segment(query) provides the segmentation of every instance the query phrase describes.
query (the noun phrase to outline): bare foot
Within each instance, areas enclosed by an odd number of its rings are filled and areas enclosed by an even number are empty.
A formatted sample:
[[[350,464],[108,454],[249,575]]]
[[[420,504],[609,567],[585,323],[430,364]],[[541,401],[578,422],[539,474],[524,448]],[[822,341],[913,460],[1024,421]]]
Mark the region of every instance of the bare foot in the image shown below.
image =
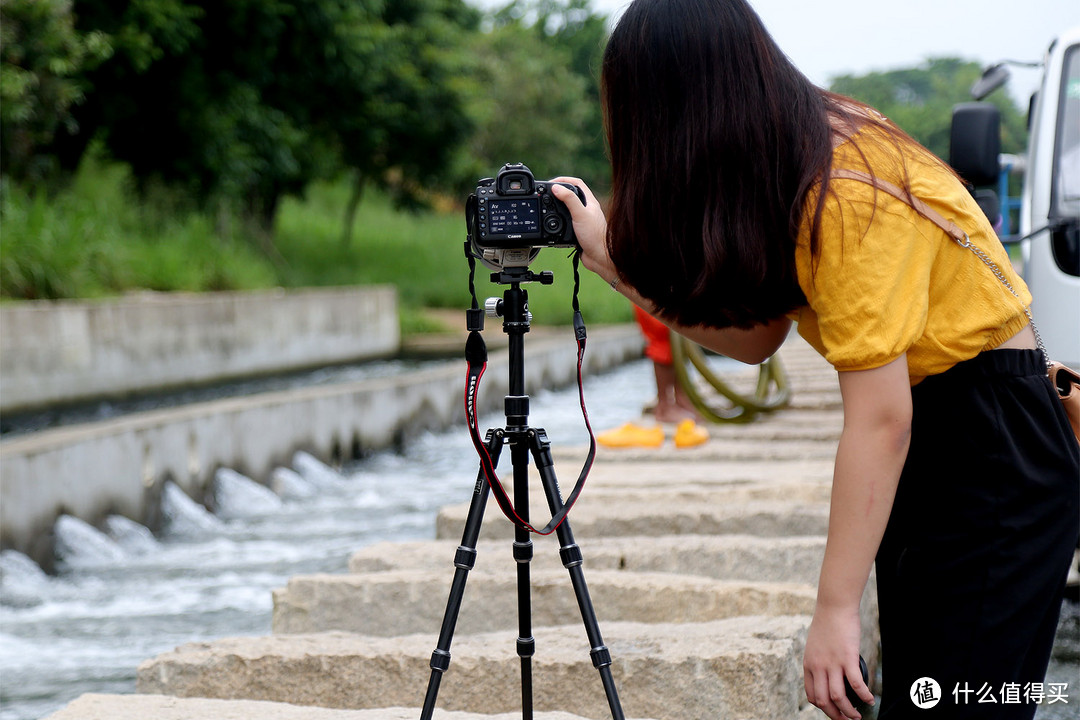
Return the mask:
[[[699,419],[697,414],[694,410],[685,408],[673,403],[658,404],[654,411],[654,416],[657,422],[666,423],[677,423],[683,420],[689,419],[697,421]]]

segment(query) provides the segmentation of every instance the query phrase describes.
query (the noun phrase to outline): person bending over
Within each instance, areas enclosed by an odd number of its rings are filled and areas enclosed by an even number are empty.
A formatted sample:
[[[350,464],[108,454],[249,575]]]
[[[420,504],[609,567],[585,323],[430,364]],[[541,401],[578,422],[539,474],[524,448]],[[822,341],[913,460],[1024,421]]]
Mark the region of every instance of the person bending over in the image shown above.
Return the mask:
[[[561,178],[586,189],[587,207],[558,185],[552,189],[571,211],[584,265],[637,304],[695,342],[747,363],[759,363],[777,351],[792,326],[837,369],[845,419],[835,461],[828,539],[803,660],[806,697],[832,718],[859,717],[843,691],[845,676],[863,700],[874,699],[859,673],[860,599],[876,558],[882,657],[881,720],[918,716],[911,692],[919,678],[934,678],[942,690],[938,715],[951,718],[1031,718],[1035,704],[966,704],[962,689],[987,684],[1000,695],[1007,684],[1039,683],[1045,676],[1069,562],[1080,533],[1078,447],[1053,389],[1025,310],[1031,296],[969,192],[950,168],[869,106],[816,87],[792,65],[744,0],[635,0],[621,17],[604,52],[601,93],[614,180],[607,215],[579,178]],[[911,206],[918,199],[966,231],[972,244],[993,261],[1021,297],[1012,296],[984,263]],[[901,189],[900,199],[881,189],[885,182]]]

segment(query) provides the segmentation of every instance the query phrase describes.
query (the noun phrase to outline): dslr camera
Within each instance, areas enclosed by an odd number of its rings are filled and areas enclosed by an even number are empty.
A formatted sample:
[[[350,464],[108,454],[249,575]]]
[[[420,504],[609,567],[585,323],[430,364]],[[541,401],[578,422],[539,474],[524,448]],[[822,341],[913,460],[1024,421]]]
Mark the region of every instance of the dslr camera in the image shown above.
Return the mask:
[[[504,164],[495,178],[484,178],[479,181],[475,193],[469,196],[466,208],[466,223],[475,255],[493,269],[527,266],[543,247],[577,247],[570,212],[550,191],[553,181],[536,181],[531,171],[523,163]],[[582,189],[568,183],[557,183],[575,192],[584,205],[586,201]]]

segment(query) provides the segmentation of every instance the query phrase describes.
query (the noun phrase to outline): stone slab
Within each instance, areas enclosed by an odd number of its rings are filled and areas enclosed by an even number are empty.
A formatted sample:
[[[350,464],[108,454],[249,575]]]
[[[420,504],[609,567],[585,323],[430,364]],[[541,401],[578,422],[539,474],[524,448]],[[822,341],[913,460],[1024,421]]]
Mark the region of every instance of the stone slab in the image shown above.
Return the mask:
[[[321,574],[292,577],[285,588],[274,592],[273,632],[278,633],[309,633],[337,630],[377,636],[405,635],[426,630],[437,636],[443,618],[452,577],[424,571],[394,571],[377,573],[338,575]],[[715,580],[698,576],[604,570],[586,573],[585,580],[598,620],[602,623],[621,621],[651,623],[697,623],[743,615],[810,615],[815,607],[815,589],[807,584]],[[458,635],[517,628],[518,600],[516,573],[471,572],[468,576],[456,629]],[[562,625],[580,616],[575,592],[567,572],[543,571],[530,573],[531,618],[534,626]]]
[[[591,504],[580,502],[567,518],[577,539],[598,537],[631,536],[649,537],[678,534],[743,534],[776,537],[823,535],[827,532],[829,506],[820,502],[787,502],[775,500],[753,500],[734,504],[657,501],[619,501]],[[469,505],[456,505],[443,508],[436,517],[436,538],[461,538]],[[481,532],[484,538],[513,538],[514,525],[503,516],[497,504],[492,499],[488,504]],[[534,526],[543,527],[550,515],[535,511],[532,516]],[[533,502],[534,507],[546,508]]]
[[[616,516],[624,509],[635,505],[703,507],[741,507],[750,502],[782,502],[792,507],[813,505],[824,506],[830,502],[831,483],[824,478],[802,479],[794,482],[785,477],[764,481],[741,481],[715,475],[708,467],[700,468],[694,464],[654,462],[644,467],[635,464],[631,466],[604,464],[596,466],[587,484],[587,491],[583,491],[572,510],[572,517],[608,514]],[[529,486],[529,504],[535,516],[540,517],[547,503],[539,477],[533,471]],[[470,492],[469,502],[445,507],[444,512],[458,514],[463,520],[473,496]],[[496,503],[488,498],[488,517],[503,517]],[[500,476],[507,492],[513,493],[513,488],[505,484],[513,479]]]
[[[817,440],[810,438],[794,438],[781,440],[744,438],[720,432],[703,444],[692,448],[675,448],[669,431],[664,444],[658,448],[607,448],[597,445],[596,462],[621,461],[634,463],[658,459],[677,460],[688,464],[698,462],[756,462],[787,463],[832,460],[835,456],[837,442],[831,438],[827,440]],[[585,444],[574,450],[574,458],[582,458],[575,462],[557,451],[553,451],[553,458],[558,458],[557,469],[562,468],[562,474],[577,476],[588,448]],[[505,466],[509,468],[509,461],[504,461]],[[709,426],[710,434],[715,429]]]
[[[340,710],[261,701],[185,698],[157,695],[121,695],[85,694],[61,710],[48,716],[44,720],[414,720],[421,715],[421,708],[384,708],[364,710]],[[436,708],[432,720],[518,720],[521,713],[503,713],[495,715],[448,711]],[[562,712],[541,712],[534,715],[537,720],[586,720],[580,716]]]
[[[833,458],[805,459],[784,462],[775,460],[733,460],[696,458],[694,462],[686,462],[686,456],[674,451],[661,451],[650,454],[641,453],[636,459],[613,451],[594,463],[586,483],[583,497],[602,487],[663,489],[688,487],[702,489],[737,489],[741,486],[794,486],[803,484],[832,485]],[[588,447],[562,449],[553,445],[553,454],[557,476],[576,477],[587,454]],[[761,493],[770,491],[762,488],[753,492]]]
[[[717,579],[816,584],[825,545],[824,536],[768,537],[741,535],[674,535],[643,538],[632,536],[591,538],[579,541],[586,574],[598,569],[693,575]],[[350,573],[362,573],[395,570],[422,570],[442,575],[448,588],[454,572],[453,559],[461,539],[440,541],[384,542],[363,548],[352,555],[349,564]],[[481,539],[477,546],[477,569],[495,573],[513,573],[512,543],[508,540]],[[534,538],[534,569],[551,571],[561,568],[557,538]]]
[[[806,706],[801,677],[801,657],[809,616],[745,616],[706,623],[670,624],[610,623],[601,628],[613,658],[612,673],[626,714],[660,719],[771,720],[794,717]],[[341,633],[227,639],[186,645],[139,666],[137,687],[139,692],[193,697],[242,698],[334,707],[415,706],[422,701],[430,673],[428,665],[435,638],[429,634],[382,638]],[[456,637],[451,665],[440,687],[439,707],[487,713],[512,712],[519,707],[520,665],[515,649],[516,631]],[[611,717],[600,680],[589,658],[589,644],[581,625],[535,629],[536,654],[532,661],[536,710],[561,710],[592,718]]]

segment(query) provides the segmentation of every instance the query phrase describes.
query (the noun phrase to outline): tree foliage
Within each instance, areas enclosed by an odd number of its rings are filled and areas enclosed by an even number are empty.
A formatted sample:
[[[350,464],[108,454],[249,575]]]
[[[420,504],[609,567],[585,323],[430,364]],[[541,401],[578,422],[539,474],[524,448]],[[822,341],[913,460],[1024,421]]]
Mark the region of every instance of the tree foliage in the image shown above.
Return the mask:
[[[845,75],[834,78],[830,86],[831,90],[869,104],[891,119],[900,127],[941,158],[947,159],[953,105],[971,101],[970,89],[982,72],[977,63],[954,58],[934,58],[917,67],[870,73],[861,76]],[[991,99],[1002,112],[1002,152],[1022,153],[1026,143],[1026,125],[1023,114],[1005,93],[996,93]]]
[[[363,188],[372,181],[389,190],[399,206],[417,206],[429,197],[458,148],[474,127],[465,107],[467,64],[463,34],[471,35],[477,27],[480,15],[463,4],[441,0],[413,0],[388,4],[385,28],[378,28],[379,37],[369,39],[378,49],[372,58],[353,57],[352,62],[361,72],[340,81],[367,83],[359,104],[349,112],[326,111],[325,117],[332,118],[330,132],[340,140],[341,159],[353,174],[353,193],[346,213],[344,238],[348,241]]]
[[[302,193],[308,183],[350,167],[362,181],[407,188],[395,179],[414,177],[444,161],[469,128],[455,83],[459,38],[476,29],[481,15],[460,0],[77,0],[73,5],[51,1],[66,10],[67,31],[72,40],[102,38],[112,50],[111,57],[95,66],[72,67],[70,85],[86,93],[82,104],[68,103],[69,120],[47,140],[49,153],[65,168],[73,170],[93,140],[100,140],[110,156],[128,164],[141,186],[156,183],[180,189],[203,204],[237,206],[264,231],[269,231],[282,196]],[[21,132],[20,119],[4,124]]]
[[[541,42],[529,31],[518,26],[503,26],[477,37],[469,70],[474,83],[468,94],[468,109],[476,128],[458,157],[456,191],[463,192],[474,186],[477,178],[492,175],[506,162],[524,162],[541,179],[568,171],[580,152],[587,114],[582,100],[585,92],[583,79],[567,69],[562,63],[563,57],[557,50]]]
[[[85,99],[86,84],[83,78],[85,71],[109,57],[112,47],[102,33],[80,33],[76,31],[71,0],[0,0],[0,163],[5,174],[19,181],[37,183],[53,179],[57,170],[56,158],[47,151],[59,131],[75,133],[78,129],[72,110]]]
[[[38,166],[73,172],[91,146],[128,166],[137,187],[182,194],[208,209],[239,211],[267,239],[282,196],[301,195],[312,181],[350,172],[353,190],[346,215],[346,240],[364,187],[383,186],[401,206],[417,205],[438,192],[462,190],[506,161],[525,161],[540,175],[576,173],[603,187],[608,174],[599,106],[598,68],[607,29],[606,18],[590,10],[590,0],[514,0],[487,17],[461,0],[0,0],[3,17],[3,173],[21,182]]]
[[[515,0],[493,15],[495,27],[528,29],[542,46],[554,52],[558,63],[579,80],[565,93],[572,96],[564,102],[580,105],[567,115],[560,114],[562,108],[556,107],[543,118],[566,132],[575,132],[575,154],[555,158],[554,166],[560,174],[568,173],[581,176],[601,190],[610,183],[610,169],[607,157],[601,110],[600,75],[603,51],[608,37],[608,18],[592,10],[590,0]]]

